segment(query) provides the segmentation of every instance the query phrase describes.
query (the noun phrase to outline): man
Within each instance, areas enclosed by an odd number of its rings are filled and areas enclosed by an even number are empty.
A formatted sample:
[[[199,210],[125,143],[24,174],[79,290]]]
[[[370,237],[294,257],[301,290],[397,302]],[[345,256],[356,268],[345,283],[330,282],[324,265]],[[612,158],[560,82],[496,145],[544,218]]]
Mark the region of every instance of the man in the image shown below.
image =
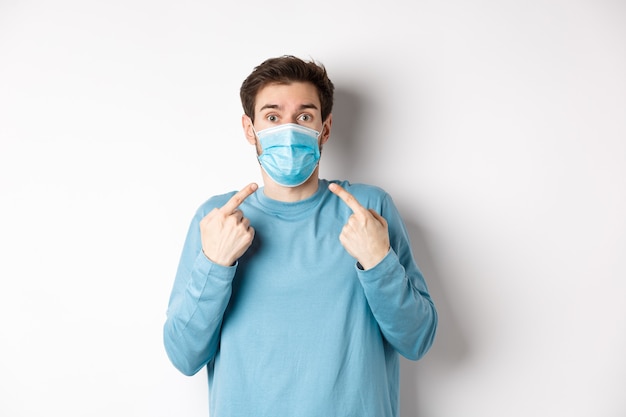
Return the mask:
[[[399,354],[415,361],[425,354],[433,342],[438,315],[412,254],[407,231],[389,195],[377,187],[319,179],[319,161],[322,147],[330,137],[332,122],[333,86],[323,66],[288,56],[266,60],[251,73],[241,86],[243,134],[256,149],[265,187],[259,188],[253,182],[239,191],[209,198],[198,210],[190,225],[171,295],[164,330],[164,345],[173,364],[183,373],[191,376],[206,366],[208,371],[211,417],[282,417],[334,416],[393,417],[399,416]]]

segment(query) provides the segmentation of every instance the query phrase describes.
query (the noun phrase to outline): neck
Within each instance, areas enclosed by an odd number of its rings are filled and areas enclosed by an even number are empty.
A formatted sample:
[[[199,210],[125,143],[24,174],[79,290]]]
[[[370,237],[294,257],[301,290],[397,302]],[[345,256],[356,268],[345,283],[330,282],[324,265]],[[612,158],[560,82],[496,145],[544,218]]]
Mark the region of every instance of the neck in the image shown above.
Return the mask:
[[[295,187],[288,187],[282,186],[276,183],[263,171],[262,174],[264,182],[264,194],[271,199],[284,202],[294,202],[306,199],[312,196],[318,190],[318,169],[316,169],[309,179],[304,183]]]

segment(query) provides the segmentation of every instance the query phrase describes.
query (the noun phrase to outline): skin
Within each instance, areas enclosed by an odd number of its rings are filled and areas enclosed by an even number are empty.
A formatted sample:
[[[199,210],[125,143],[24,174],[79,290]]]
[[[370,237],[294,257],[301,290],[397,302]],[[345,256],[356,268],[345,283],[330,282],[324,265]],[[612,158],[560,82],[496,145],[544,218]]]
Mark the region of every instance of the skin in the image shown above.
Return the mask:
[[[255,123],[246,115],[242,115],[242,127],[247,141],[256,148],[257,154],[263,152],[254,132],[285,123],[296,123],[322,132],[319,141],[320,148],[329,140],[332,123],[332,114],[325,120],[321,119],[320,104],[316,88],[312,84],[299,82],[288,84],[270,84],[257,93],[255,109]],[[238,192],[222,207],[213,209],[200,222],[202,249],[206,257],[213,262],[225,266],[231,266],[242,256],[252,243],[254,236],[254,229],[239,207],[247,197],[254,193],[258,188],[257,184],[251,183]],[[374,210],[363,207],[354,196],[337,184],[329,184],[329,190],[339,197],[353,212],[341,232],[339,238],[346,251],[357,260],[364,269],[370,269],[381,261],[390,249],[387,221]],[[281,201],[292,202],[310,197],[318,190],[319,166],[309,179],[298,187],[284,187],[275,182],[261,169],[266,197]]]
[[[341,243],[349,254],[357,260],[362,267],[366,270],[375,266],[385,257],[389,250],[390,246],[387,221],[378,213],[372,209],[368,209],[361,205],[353,195],[337,184],[331,183],[329,186],[329,190],[339,197],[353,212],[344,226],[339,237]]]
[[[237,259],[243,255],[253,241],[255,230],[250,225],[249,221],[238,208],[245,199],[257,190],[257,184],[251,183],[238,192],[222,207],[213,209],[200,222],[202,249],[205,256],[214,263],[225,266],[232,266]]]

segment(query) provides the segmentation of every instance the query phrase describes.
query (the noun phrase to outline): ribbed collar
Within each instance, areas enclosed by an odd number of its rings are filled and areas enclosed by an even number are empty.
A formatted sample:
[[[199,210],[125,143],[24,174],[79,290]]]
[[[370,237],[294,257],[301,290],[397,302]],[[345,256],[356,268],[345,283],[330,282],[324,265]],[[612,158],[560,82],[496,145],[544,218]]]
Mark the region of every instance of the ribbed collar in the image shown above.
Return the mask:
[[[323,199],[325,194],[330,192],[328,188],[329,181],[322,179],[318,179],[318,187],[315,193],[311,196],[303,200],[292,202],[285,202],[272,199],[266,196],[264,192],[265,187],[261,187],[254,195],[259,206],[264,212],[286,219],[299,219],[307,216],[314,208],[318,206]]]

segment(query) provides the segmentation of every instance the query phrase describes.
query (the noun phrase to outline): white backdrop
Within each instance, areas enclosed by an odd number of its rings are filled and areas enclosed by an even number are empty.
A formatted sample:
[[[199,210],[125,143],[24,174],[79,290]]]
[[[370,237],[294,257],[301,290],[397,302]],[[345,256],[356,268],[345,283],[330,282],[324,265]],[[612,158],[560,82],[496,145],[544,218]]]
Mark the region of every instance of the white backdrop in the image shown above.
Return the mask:
[[[626,413],[626,221],[626,3],[616,0],[424,1],[212,2],[208,1],[88,0],[0,0],[0,416],[207,416],[206,372],[188,378],[177,373],[166,357],[160,337],[168,298],[186,229],[195,210],[206,198],[261,179],[253,150],[241,134],[238,89],[245,76],[263,59],[288,53],[323,62],[337,88],[333,135],[323,153],[321,176],[377,184],[391,193],[409,228],[416,253],[440,313],[440,330],[431,352],[420,362],[402,361],[402,416],[438,417],[565,416],[623,417]]]

